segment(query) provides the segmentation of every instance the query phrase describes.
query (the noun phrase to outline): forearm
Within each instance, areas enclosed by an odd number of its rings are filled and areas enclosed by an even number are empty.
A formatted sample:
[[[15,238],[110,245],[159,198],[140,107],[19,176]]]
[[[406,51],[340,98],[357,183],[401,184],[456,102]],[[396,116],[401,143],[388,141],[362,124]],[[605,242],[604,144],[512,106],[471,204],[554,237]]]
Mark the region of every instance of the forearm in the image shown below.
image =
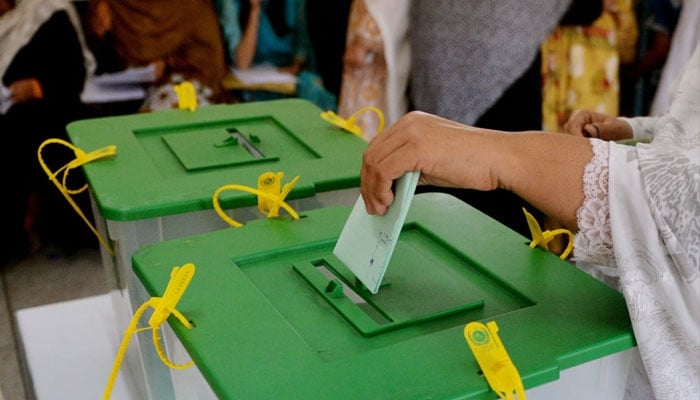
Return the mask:
[[[259,20],[261,9],[258,7],[252,7],[250,11],[249,17],[242,36],[241,41],[237,47],[235,57],[236,63],[236,67],[240,69],[247,69],[252,65],[256,50],[258,37],[259,24]]]
[[[499,182],[499,187],[512,191],[545,213],[573,231],[577,230],[576,214],[584,199],[583,188],[583,171],[593,155],[588,139],[569,135],[535,132],[503,134],[498,138],[500,151],[496,154],[493,167]]]

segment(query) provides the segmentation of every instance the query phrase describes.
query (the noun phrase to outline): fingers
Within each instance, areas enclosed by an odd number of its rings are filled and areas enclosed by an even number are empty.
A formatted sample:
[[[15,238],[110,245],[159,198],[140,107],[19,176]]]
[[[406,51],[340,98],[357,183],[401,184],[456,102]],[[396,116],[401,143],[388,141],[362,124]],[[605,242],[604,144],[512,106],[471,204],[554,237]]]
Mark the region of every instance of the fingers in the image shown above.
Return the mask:
[[[414,158],[405,143],[401,141],[401,135],[385,135],[386,131],[373,140],[363,156],[363,165],[361,171],[361,191],[368,213],[383,215],[395,198],[391,189],[393,181],[401,176],[410,169],[411,161]],[[380,136],[385,136],[380,140]]]
[[[437,140],[425,140],[429,137],[434,137],[436,128],[435,123],[442,120],[428,114],[417,112],[410,112],[379,135],[373,138],[363,156],[363,164],[361,172],[361,190],[367,211],[371,214],[384,214],[394,198],[391,188],[393,181],[407,172],[414,171],[422,171],[418,162],[435,157],[429,147]]]
[[[603,114],[587,110],[575,110],[572,114],[568,121],[564,124],[564,133],[577,136],[600,138],[604,138],[605,136],[601,126],[614,118]]]
[[[421,183],[431,182],[446,186],[466,185],[471,183],[464,176],[467,163],[463,161],[469,158],[471,147],[467,144],[469,136],[463,125],[429,114],[414,111],[406,115],[370,142],[363,156],[363,166],[361,172],[361,190],[367,211],[371,214],[384,214],[394,198],[391,188],[392,182],[407,172],[421,172]]]
[[[625,122],[618,119],[618,118],[609,117],[602,121],[592,123],[586,126],[586,131],[589,135],[589,137],[602,139],[605,140],[619,140],[632,138],[633,134],[630,126]]]
[[[583,127],[583,132],[585,137],[598,138],[602,137],[601,136],[601,132],[599,127],[598,124],[594,123],[592,124],[588,124]]]
[[[381,215],[385,214],[388,208],[393,201],[394,196],[391,189],[393,180],[385,178],[378,174],[370,168],[363,167],[361,173],[361,192],[368,214],[376,214]]]
[[[585,112],[577,115],[572,115],[572,117],[565,126],[566,133],[577,136],[607,140],[615,140],[628,139],[633,137],[633,132],[630,125],[620,119],[600,114],[589,112]]]
[[[590,124],[593,119],[590,111],[584,110],[577,110],[572,113],[569,119],[564,126],[564,133],[577,136],[587,136],[588,131],[585,129],[586,125]]]

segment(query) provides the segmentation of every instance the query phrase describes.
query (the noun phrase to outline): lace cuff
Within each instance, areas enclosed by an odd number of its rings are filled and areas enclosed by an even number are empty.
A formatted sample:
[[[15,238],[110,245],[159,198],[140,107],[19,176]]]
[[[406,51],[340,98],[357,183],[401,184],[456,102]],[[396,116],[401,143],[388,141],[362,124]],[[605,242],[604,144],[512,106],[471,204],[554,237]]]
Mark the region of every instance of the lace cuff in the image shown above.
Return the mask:
[[[609,162],[609,142],[595,139],[589,139],[593,152],[593,157],[584,169],[583,182],[584,200],[577,212],[577,224],[579,230],[574,239],[574,261],[584,261],[601,265],[614,265],[615,260],[611,234],[608,192]]]

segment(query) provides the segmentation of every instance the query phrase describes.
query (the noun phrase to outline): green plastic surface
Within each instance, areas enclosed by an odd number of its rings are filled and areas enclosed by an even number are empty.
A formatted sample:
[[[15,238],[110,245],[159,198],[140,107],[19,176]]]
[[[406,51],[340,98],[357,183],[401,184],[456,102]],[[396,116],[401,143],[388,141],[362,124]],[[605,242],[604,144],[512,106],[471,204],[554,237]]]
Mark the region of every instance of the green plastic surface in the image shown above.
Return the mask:
[[[453,197],[442,194],[416,195],[385,278],[387,282],[375,296],[359,286],[351,273],[331,253],[350,210],[342,206],[308,211],[301,220],[279,219],[256,220],[241,228],[217,231],[147,246],[133,255],[134,270],[151,295],[161,296],[173,266],[194,262],[197,272],[177,308],[197,326],[189,331],[171,317],[170,324],[216,394],[223,399],[293,398],[298,399],[495,399],[463,336],[464,325],[473,320],[498,321],[500,336],[528,389],[557,379],[560,371],[635,346],[623,296],[545,250],[528,248],[528,240]]]
[[[240,184],[256,187],[258,176],[264,172],[285,172],[284,184],[298,174],[301,178],[287,199],[308,198],[322,192],[358,187],[361,156],[367,144],[361,138],[345,132],[321,119],[321,110],[308,101],[297,99],[285,99],[272,101],[201,107],[195,110],[170,110],[141,114],[100,118],[77,121],[67,125],[68,135],[73,144],[87,152],[109,145],[117,145],[117,156],[96,161],[83,167],[94,197],[104,218],[119,221],[129,221],[212,208],[212,196],[215,190],[224,184]],[[237,208],[257,204],[255,196],[244,192],[226,191],[219,199],[223,208]],[[252,152],[233,137],[237,133],[253,148]]]

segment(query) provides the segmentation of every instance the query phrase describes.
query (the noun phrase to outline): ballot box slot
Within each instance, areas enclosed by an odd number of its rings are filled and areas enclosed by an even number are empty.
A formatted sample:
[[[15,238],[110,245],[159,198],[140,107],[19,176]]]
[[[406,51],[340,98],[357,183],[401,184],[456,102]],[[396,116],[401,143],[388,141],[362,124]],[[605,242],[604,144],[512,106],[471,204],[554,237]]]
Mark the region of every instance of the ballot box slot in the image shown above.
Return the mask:
[[[289,326],[321,358],[328,361],[336,360],[383,347],[389,344],[456,327],[472,320],[481,320],[530,307],[535,303],[528,295],[509,283],[488,265],[484,265],[451,241],[443,240],[431,228],[420,223],[409,222],[404,226],[381,288],[374,296],[358,283],[354,275],[333,253],[336,240],[309,241],[301,245],[287,246],[279,250],[255,252],[232,259],[231,267],[238,269],[260,296],[260,300],[271,305],[285,326]]]
[[[357,282],[344,282],[340,276],[333,273],[333,265],[328,260],[314,260],[305,263],[295,263],[293,269],[299,274],[338,312],[364,336],[372,336],[411,325],[445,317],[483,307],[484,301],[479,299],[427,313],[406,313],[407,310],[418,311],[420,307],[415,307],[411,304],[411,298],[404,298],[402,302],[390,301],[381,303],[382,295],[389,296],[392,289],[390,285],[382,292],[370,296],[369,291]],[[340,262],[336,259],[332,262],[336,264]]]
[[[243,167],[265,163],[272,163],[282,161],[300,161],[320,159],[322,155],[308,143],[289,129],[279,121],[271,117],[256,117],[250,118],[218,120],[189,124],[136,129],[132,132],[144,150],[164,176],[180,176],[182,172],[195,173],[214,169]]]

